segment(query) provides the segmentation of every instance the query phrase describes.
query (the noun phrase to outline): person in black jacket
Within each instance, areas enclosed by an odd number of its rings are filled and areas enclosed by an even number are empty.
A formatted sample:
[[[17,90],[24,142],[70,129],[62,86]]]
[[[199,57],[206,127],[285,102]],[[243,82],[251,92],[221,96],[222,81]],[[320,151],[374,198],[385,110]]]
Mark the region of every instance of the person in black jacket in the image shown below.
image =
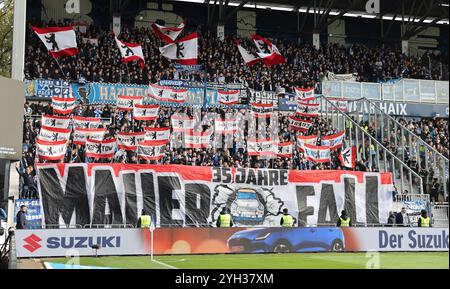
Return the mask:
[[[21,205],[20,209],[16,216],[16,229],[25,229],[27,228],[27,224],[26,217],[27,208],[25,205]]]
[[[36,182],[34,178],[34,170],[32,166],[30,166],[26,167],[25,172],[21,172],[19,169],[19,165],[17,162],[16,167],[16,169],[18,173],[23,179],[23,188],[21,194],[21,198],[26,198],[37,197],[37,187]],[[26,195],[29,190],[31,193],[31,195]]]
[[[404,207],[403,206],[400,213],[399,211],[396,215],[396,219],[395,224],[396,222],[397,226],[405,226],[405,227],[410,225],[409,221],[409,217],[408,217],[406,208]]]

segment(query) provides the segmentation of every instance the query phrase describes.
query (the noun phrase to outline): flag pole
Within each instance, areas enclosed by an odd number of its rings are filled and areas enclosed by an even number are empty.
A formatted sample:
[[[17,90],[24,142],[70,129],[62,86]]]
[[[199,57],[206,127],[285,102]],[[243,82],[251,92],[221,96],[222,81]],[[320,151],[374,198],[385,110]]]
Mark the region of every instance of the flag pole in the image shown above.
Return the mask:
[[[63,74],[65,81],[67,76],[66,74],[62,68],[57,58],[54,58],[58,66],[61,71],[61,73]]]

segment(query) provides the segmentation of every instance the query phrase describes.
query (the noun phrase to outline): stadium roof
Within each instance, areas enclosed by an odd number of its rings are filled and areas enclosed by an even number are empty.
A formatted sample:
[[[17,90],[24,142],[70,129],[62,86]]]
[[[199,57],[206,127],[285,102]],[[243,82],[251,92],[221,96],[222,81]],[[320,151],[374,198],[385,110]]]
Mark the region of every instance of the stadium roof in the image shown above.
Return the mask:
[[[405,26],[404,37],[408,38],[421,32],[429,26],[436,24],[449,25],[449,0],[380,0],[380,13],[376,14],[367,13],[365,7],[368,0],[259,0],[255,1],[245,0],[172,0],[175,1],[201,3],[208,4],[212,6],[217,5],[223,12],[221,20],[226,23],[239,9],[244,8],[269,9],[283,11],[289,11],[301,13],[314,14],[315,29],[321,30],[331,23],[340,18],[345,17],[358,17],[372,19],[381,17],[385,20],[389,21],[394,20],[403,22]],[[235,7],[227,16],[224,7]]]

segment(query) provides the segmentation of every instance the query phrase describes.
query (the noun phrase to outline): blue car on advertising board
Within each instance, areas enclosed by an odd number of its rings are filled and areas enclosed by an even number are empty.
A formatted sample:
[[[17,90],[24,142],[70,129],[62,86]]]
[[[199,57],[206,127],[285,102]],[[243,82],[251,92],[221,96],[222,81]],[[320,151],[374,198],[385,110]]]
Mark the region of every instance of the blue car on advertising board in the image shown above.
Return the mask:
[[[250,229],[237,232],[228,239],[228,245],[231,252],[236,253],[268,253],[273,252],[277,253],[296,252],[309,252],[332,251],[343,251],[345,242],[343,233],[340,228],[330,227],[309,227],[297,228],[264,228]]]

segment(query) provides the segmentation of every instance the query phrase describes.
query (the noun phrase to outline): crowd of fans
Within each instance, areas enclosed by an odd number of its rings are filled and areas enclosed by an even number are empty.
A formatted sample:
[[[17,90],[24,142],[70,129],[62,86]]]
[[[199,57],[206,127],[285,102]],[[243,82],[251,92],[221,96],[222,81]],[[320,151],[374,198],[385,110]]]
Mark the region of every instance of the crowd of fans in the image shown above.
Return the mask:
[[[356,44],[344,46],[336,44],[323,45],[318,51],[310,44],[295,44],[285,40],[271,39],[286,59],[286,63],[270,68],[258,64],[250,68],[244,62],[237,49],[235,36],[228,36],[221,42],[207,31],[197,28],[199,35],[199,53],[198,62],[202,65],[205,72],[180,72],[175,69],[172,62],[161,56],[158,48],[164,44],[155,37],[150,28],[123,28],[119,38],[124,41],[142,44],[146,64],[144,70],[134,63],[124,64],[120,61],[120,54],[115,42],[112,31],[104,30],[94,26],[88,26],[85,33],[77,32],[77,38],[80,54],[72,57],[66,57],[59,60],[63,73],[55,61],[51,58],[43,45],[31,29],[31,24],[39,27],[54,26],[63,26],[71,23],[30,21],[26,41],[25,75],[27,79],[43,78],[54,79],[64,78],[77,82],[91,81],[98,82],[143,84],[154,83],[163,79],[178,79],[227,83],[240,83],[257,90],[275,91],[278,87],[292,93],[293,87],[312,87],[324,78],[330,72],[337,74],[356,74],[358,81],[380,82],[401,77],[420,79],[448,80],[448,63],[430,52],[420,57],[406,56],[398,49],[383,47],[371,48]],[[256,46],[248,39],[241,39],[242,45],[250,51],[256,52]],[[429,66],[431,59],[442,67],[442,73],[438,73]],[[94,43],[86,39],[95,39]],[[191,33],[185,30],[184,34]]]
[[[331,152],[331,163],[315,163],[307,160],[301,150],[294,149],[292,158],[284,158],[280,157],[269,159],[256,156],[248,156],[246,146],[248,135],[248,121],[244,130],[238,130],[244,133],[242,138],[234,137],[230,148],[204,148],[200,149],[184,148],[177,148],[169,144],[165,147],[165,156],[160,161],[148,161],[140,159],[135,151],[127,151],[118,149],[113,159],[97,159],[85,157],[85,149],[83,145],[76,145],[72,143],[73,139],[69,139],[66,156],[62,162],[69,163],[130,163],[134,164],[141,163],[176,164],[200,166],[242,167],[247,168],[264,168],[310,170],[343,169],[339,157],[340,149]],[[185,113],[192,116],[192,108],[182,107],[178,108],[161,106],[158,119],[154,121],[138,121],[133,119],[130,114],[122,111],[116,111],[115,107],[110,105],[100,106],[85,106],[79,105],[74,111],[74,115],[89,117],[99,117],[103,119],[108,130],[106,138],[114,137],[117,132],[143,132],[145,127],[169,127],[171,123],[171,116],[176,113]],[[34,163],[39,161],[36,157],[36,139],[40,132],[42,114],[53,115],[51,104],[31,103],[26,102],[25,106],[23,158],[18,169],[24,181],[26,187],[24,193],[30,194],[27,189],[33,191],[36,187],[29,176],[35,174]],[[314,119],[314,123],[308,132],[302,133],[291,129],[289,121],[289,114],[282,112],[276,112],[278,128],[276,135],[271,135],[280,142],[293,142],[295,147],[297,135],[327,135],[337,133],[337,131],[331,127],[330,123],[319,117]],[[202,113],[213,112],[223,116],[227,113],[239,113],[246,118],[250,110],[244,109],[234,109],[210,108],[202,110]],[[355,169],[363,171],[378,170],[362,158]],[[274,132],[273,122],[268,121],[265,126],[268,135]],[[320,141],[316,144],[320,145]]]
[[[119,38],[124,41],[141,44],[146,61],[144,69],[133,63],[124,64],[120,60],[120,54],[116,46],[112,32],[88,25],[85,33],[76,32],[80,55],[58,59],[60,66],[53,60],[31,29],[31,25],[40,27],[53,26],[63,26],[71,24],[51,21],[47,23],[32,21],[27,29],[25,74],[27,79],[43,78],[54,79],[64,78],[76,82],[94,81],[99,82],[141,84],[155,83],[161,80],[172,79],[226,83],[238,83],[256,90],[274,91],[281,88],[291,93],[294,87],[313,87],[330,72],[337,74],[355,74],[358,81],[380,82],[397,78],[448,80],[448,62],[428,52],[421,57],[407,57],[400,50],[387,47],[371,48],[356,44],[345,46],[334,44],[323,45],[319,50],[308,44],[295,44],[285,40],[271,39],[286,59],[286,63],[270,68],[258,64],[251,67],[246,66],[236,47],[236,37],[226,37],[223,42],[199,28],[199,61],[205,72],[181,72],[176,70],[171,62],[162,56],[158,49],[162,44],[149,29],[123,27]],[[248,156],[244,142],[234,141],[231,149],[175,149],[167,145],[165,157],[157,163],[208,166],[295,169],[342,169],[338,150],[332,152],[331,163],[314,163],[307,161],[300,150],[295,149],[292,158],[263,159]],[[51,104],[27,103],[25,109],[23,158],[18,169],[24,183],[23,194],[30,196],[37,194],[34,165],[36,161],[35,141],[40,129],[40,114],[53,115]],[[143,131],[144,126],[162,127],[170,126],[170,118],[175,113],[192,113],[190,108],[162,107],[158,119],[153,122],[135,121],[110,105],[100,106],[79,106],[74,111],[75,115],[110,119],[108,137],[112,137],[119,131]],[[441,119],[426,119],[412,120],[400,119],[401,123],[413,131],[434,148],[448,158],[448,121]],[[85,156],[84,146],[74,145],[70,139],[64,162],[71,163],[104,162],[133,163],[147,163],[139,158],[135,152],[118,150],[113,159],[90,159]],[[378,171],[376,164],[372,161],[377,153],[376,147],[358,148],[359,156],[356,171]],[[279,122],[279,142],[296,141],[297,133],[289,129],[289,114],[277,111]],[[306,135],[326,135],[336,133],[328,122],[319,117]],[[393,141],[380,138],[380,132],[363,121],[360,125],[394,152],[398,150]],[[429,174],[425,167],[424,158],[417,159],[414,153],[405,160],[420,175]],[[442,73],[430,72],[428,63],[432,57],[434,63],[439,62]],[[256,49],[249,39],[241,40],[242,45],[253,53]],[[233,112],[233,109],[210,108],[205,111],[221,113]],[[431,189],[440,190],[439,186],[432,175]],[[400,137],[395,131],[391,136]],[[240,110],[245,115],[247,110]]]

